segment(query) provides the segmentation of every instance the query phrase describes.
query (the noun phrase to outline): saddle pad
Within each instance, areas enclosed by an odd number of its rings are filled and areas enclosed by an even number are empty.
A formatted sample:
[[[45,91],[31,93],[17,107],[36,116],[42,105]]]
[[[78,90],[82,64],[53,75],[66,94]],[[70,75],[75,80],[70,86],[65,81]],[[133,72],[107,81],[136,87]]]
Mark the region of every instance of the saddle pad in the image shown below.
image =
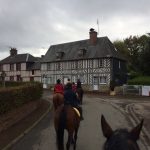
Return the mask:
[[[80,113],[77,108],[73,107],[73,108],[79,117],[80,117]]]

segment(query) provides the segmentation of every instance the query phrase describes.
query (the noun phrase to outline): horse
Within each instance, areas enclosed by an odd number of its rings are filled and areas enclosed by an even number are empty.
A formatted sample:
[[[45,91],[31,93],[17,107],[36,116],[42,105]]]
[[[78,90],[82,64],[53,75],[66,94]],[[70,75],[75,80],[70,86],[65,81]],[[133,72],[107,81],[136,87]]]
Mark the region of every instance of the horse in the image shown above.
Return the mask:
[[[54,109],[56,110],[58,107],[59,106],[63,104],[64,102],[64,98],[63,94],[59,93],[54,93],[53,96],[53,101]]]
[[[77,88],[76,91],[78,99],[80,104],[82,104],[83,100],[83,94],[84,92],[82,88]]]
[[[64,150],[64,134],[65,128],[68,132],[68,139],[66,145],[66,149],[68,150],[70,149],[70,145],[73,144],[73,149],[76,150],[77,135],[80,123],[80,117],[71,105],[64,105],[60,106],[55,112],[54,119],[54,125],[56,133],[56,137],[57,145],[58,150]]]
[[[101,117],[101,125],[103,134],[106,138],[107,139],[105,143],[104,142],[104,146],[103,149],[106,150],[140,150],[140,149],[136,141],[140,138],[139,137],[143,124],[143,120],[141,120],[141,122],[135,127],[130,131],[129,131],[126,129],[118,129],[114,131],[112,129],[108,123],[106,121],[103,115]]]

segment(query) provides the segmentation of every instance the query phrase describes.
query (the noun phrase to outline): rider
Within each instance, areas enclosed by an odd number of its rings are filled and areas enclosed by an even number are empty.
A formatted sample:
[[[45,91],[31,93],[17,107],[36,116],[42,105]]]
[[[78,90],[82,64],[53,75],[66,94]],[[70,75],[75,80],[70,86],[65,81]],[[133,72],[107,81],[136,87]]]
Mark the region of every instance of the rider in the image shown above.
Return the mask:
[[[72,83],[71,82],[70,78],[68,78],[64,88],[64,91],[67,87],[68,83]]]
[[[72,88],[72,84],[71,83],[67,83],[67,84],[64,94],[64,105],[71,105],[73,107],[77,108],[79,110],[80,114],[80,120],[83,120],[82,108],[79,106],[77,97],[75,93],[73,92]]]
[[[54,88],[54,93],[59,93],[63,95],[64,93],[64,88],[62,84],[61,85],[61,81],[62,80],[58,79],[56,84]]]
[[[81,86],[81,82],[79,78],[77,81],[77,89],[82,88]]]
[[[74,82],[72,82],[72,89],[76,94],[76,86]]]

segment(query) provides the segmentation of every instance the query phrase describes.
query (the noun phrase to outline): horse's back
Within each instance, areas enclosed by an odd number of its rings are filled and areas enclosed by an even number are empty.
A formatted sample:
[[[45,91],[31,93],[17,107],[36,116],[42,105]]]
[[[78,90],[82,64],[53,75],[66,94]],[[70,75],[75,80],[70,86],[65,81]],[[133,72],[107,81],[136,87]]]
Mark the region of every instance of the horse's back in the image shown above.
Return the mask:
[[[59,93],[54,93],[53,96],[53,102],[55,109],[58,109],[56,108],[64,103],[64,98],[63,94]]]
[[[73,108],[72,106],[68,106],[67,108],[66,106],[66,121],[67,119],[66,125],[66,129],[72,128],[73,129],[79,126],[80,120],[80,118],[77,113]]]
[[[69,150],[70,145],[73,140],[74,148],[74,150],[76,149],[76,147],[77,135],[80,122],[80,118],[77,115],[72,106],[68,105],[63,105],[59,107],[58,108],[55,112],[54,121],[54,123],[57,137],[56,141],[57,139],[57,145],[59,150],[64,150],[64,130],[66,129],[68,132],[68,140],[66,146],[67,148],[65,149]]]

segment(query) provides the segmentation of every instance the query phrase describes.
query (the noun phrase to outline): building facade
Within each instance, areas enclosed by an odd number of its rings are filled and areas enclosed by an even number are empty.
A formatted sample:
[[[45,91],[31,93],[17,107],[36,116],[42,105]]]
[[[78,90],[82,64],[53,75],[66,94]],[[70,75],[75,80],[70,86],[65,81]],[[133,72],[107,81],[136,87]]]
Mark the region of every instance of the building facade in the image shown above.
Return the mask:
[[[41,82],[41,75],[40,66],[40,62],[39,58],[33,57],[32,55],[28,54],[17,54],[17,50],[15,48],[11,48],[10,52],[10,56],[0,61],[0,74],[4,71],[6,75],[5,80],[8,81],[37,81]]]
[[[79,79],[80,79],[85,89],[90,90],[101,90],[101,87],[108,87],[110,83],[111,80],[115,80],[118,84],[122,84],[126,82],[126,62],[111,42],[107,37],[103,37],[97,38],[97,32],[93,30],[95,29],[90,29],[89,35],[89,39],[85,40],[66,43],[55,45],[50,46],[50,47],[43,59],[41,63],[41,67],[42,81],[46,86],[53,86],[56,82],[57,79],[61,79],[61,81],[65,84],[68,78],[70,78],[72,82],[76,82],[78,78]]]

